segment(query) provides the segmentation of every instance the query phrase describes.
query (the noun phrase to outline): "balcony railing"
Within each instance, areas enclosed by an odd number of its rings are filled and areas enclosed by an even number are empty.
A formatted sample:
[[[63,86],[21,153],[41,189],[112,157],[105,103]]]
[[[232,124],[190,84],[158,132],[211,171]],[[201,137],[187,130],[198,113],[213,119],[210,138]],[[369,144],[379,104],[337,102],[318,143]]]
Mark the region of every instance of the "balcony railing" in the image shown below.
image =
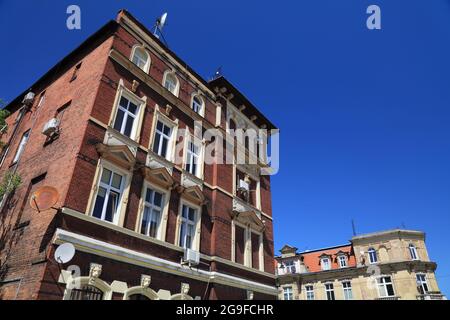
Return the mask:
[[[393,296],[391,297],[386,297],[378,298],[375,300],[398,300],[401,298],[397,296]]]
[[[417,300],[447,300],[445,296],[439,292],[440,293],[434,293],[430,292],[426,294],[417,295]]]

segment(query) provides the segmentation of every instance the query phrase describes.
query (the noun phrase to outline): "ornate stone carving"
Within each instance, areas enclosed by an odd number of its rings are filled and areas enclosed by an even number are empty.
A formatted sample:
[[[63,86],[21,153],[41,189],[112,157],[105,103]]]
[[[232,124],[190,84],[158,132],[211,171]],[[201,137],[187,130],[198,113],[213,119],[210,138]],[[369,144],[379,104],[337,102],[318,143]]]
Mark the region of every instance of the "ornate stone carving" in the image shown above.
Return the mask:
[[[146,289],[147,287],[148,289],[151,283],[151,276],[147,275],[141,275],[141,287]]]
[[[188,295],[190,289],[190,285],[186,283],[182,283],[181,286],[181,294],[186,295]]]
[[[102,265],[93,263],[90,264],[89,279],[89,283],[92,284],[101,276],[102,270]]]

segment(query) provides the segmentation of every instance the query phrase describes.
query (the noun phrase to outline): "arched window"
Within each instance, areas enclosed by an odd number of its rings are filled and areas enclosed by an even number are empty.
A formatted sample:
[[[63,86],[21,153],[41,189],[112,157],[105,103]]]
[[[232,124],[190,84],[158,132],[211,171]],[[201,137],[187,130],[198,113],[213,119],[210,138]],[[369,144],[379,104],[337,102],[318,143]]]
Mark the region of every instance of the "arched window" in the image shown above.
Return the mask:
[[[203,100],[199,95],[195,95],[192,99],[192,102],[191,107],[195,113],[201,114],[202,113],[204,104]]]
[[[139,300],[137,301],[141,300],[142,301],[151,300],[151,299],[144,295],[140,294],[135,294],[130,296],[129,295],[128,300]]]
[[[179,88],[179,82],[177,78],[173,73],[169,72],[168,71],[165,75],[163,84],[165,88],[173,94],[173,95],[178,96]]]
[[[148,73],[150,65],[150,59],[149,55],[143,47],[135,47],[133,51],[132,58],[132,62],[145,72]]]
[[[69,300],[103,300],[103,298],[104,292],[99,289],[93,286],[89,285],[85,285],[80,288],[81,289],[72,288],[71,291]]]
[[[374,264],[378,262],[378,259],[376,251],[374,248],[369,248],[368,252],[369,258],[369,260],[371,264]]]
[[[409,249],[410,255],[412,260],[419,260],[417,249],[413,244],[411,244],[409,245]]]

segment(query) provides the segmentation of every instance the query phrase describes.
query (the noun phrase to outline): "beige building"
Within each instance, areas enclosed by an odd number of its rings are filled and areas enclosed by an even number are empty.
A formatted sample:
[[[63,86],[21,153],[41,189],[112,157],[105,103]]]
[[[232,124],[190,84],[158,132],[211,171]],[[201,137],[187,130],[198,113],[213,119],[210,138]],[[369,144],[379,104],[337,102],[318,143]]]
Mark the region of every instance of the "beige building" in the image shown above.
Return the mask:
[[[392,230],[356,236],[347,244],[298,253],[296,247],[286,246],[281,250],[281,256],[275,257],[278,279],[279,299],[284,300],[428,300],[439,300],[446,299],[439,289],[435,274],[437,264],[430,260],[425,243],[425,233],[420,231],[402,230]]]

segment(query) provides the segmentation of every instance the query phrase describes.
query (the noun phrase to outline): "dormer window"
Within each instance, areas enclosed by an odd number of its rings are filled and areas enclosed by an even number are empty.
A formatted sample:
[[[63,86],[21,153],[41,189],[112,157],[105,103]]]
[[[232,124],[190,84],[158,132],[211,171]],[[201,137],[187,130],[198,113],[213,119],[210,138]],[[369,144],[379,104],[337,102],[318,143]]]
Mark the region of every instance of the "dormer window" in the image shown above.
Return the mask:
[[[178,97],[179,91],[179,82],[176,76],[171,72],[166,72],[165,74],[163,83],[164,87],[174,95]]]
[[[329,256],[325,256],[321,258],[321,266],[323,271],[331,270],[331,260]]]
[[[131,59],[133,63],[145,72],[147,73],[149,72],[150,62],[150,57],[149,55],[143,47],[135,47],[134,51],[133,49],[132,59]]]
[[[374,264],[378,262],[378,259],[376,251],[374,248],[369,248],[368,252],[369,260],[370,264]]]
[[[288,273],[295,274],[296,272],[295,261],[291,260],[289,260],[285,262],[285,272]]]
[[[409,249],[410,255],[412,260],[419,260],[417,249],[413,244],[411,244],[409,245]]]
[[[339,266],[340,268],[344,268],[348,267],[348,260],[346,255],[342,254],[338,256],[338,260]]]

